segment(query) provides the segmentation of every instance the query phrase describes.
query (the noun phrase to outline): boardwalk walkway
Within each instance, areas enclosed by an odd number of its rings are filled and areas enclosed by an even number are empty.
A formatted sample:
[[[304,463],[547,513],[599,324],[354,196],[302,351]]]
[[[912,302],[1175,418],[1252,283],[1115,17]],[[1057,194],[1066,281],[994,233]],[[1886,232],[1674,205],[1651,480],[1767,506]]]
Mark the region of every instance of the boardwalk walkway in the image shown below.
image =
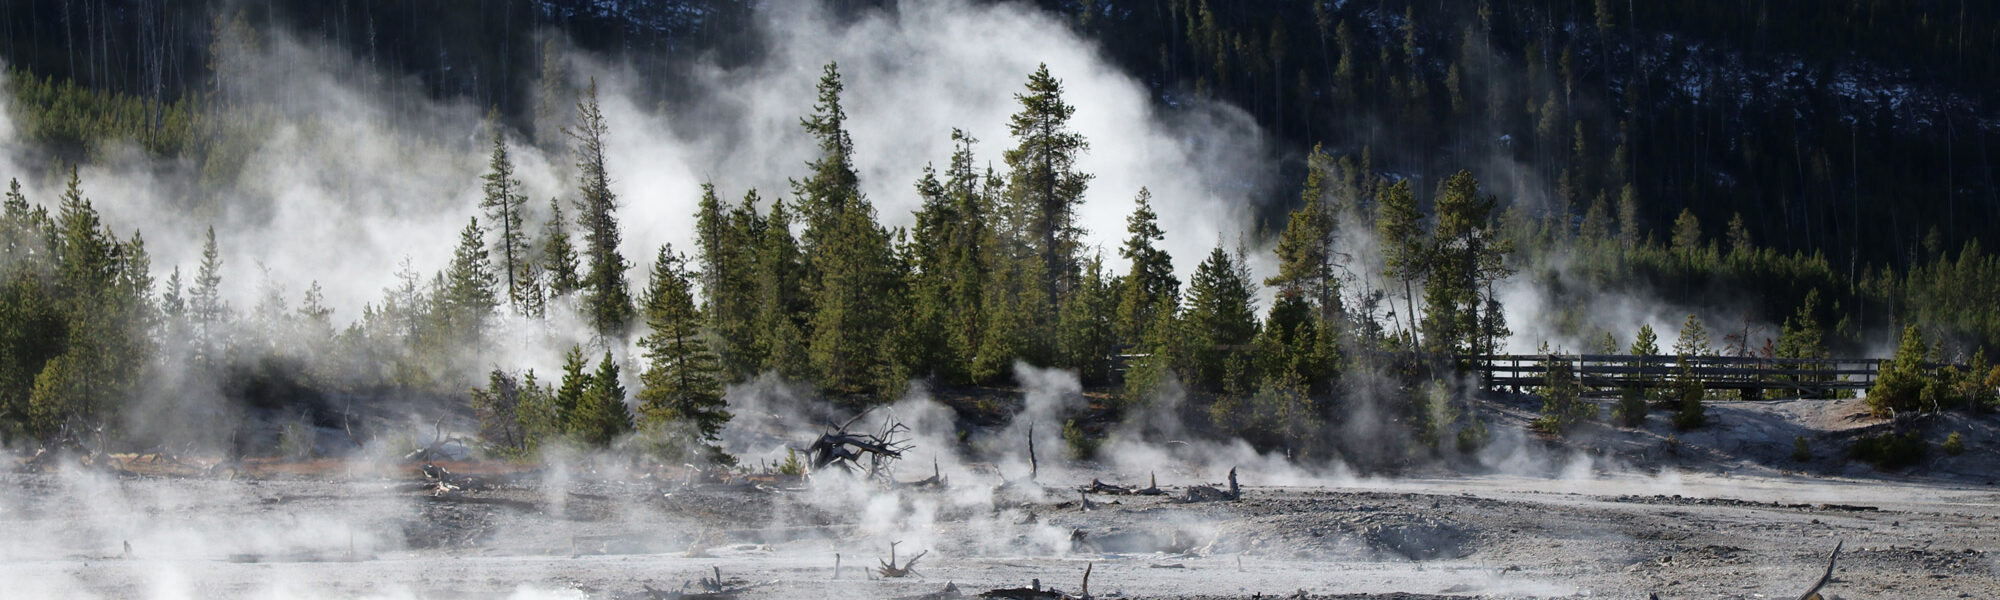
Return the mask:
[[[1835,390],[1864,390],[1872,386],[1885,359],[1830,358],[1826,359],[1800,359],[1708,356],[1683,358],[1678,356],[1585,355],[1468,355],[1456,357],[1471,371],[1479,373],[1489,388],[1521,388],[1542,386],[1547,361],[1567,361],[1586,391],[1610,391],[1628,387],[1666,387],[1683,374],[1692,372],[1709,389],[1730,389],[1821,396]]]

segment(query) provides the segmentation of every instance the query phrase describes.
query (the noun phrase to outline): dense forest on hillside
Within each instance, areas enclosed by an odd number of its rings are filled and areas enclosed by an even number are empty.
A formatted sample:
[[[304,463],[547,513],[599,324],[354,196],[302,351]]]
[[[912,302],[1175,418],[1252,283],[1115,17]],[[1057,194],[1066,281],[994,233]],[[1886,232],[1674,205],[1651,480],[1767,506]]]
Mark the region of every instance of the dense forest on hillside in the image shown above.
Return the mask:
[[[860,186],[843,80],[835,63],[820,72],[816,97],[795,100],[816,150],[783,191],[705,184],[690,246],[623,256],[621,204],[605,154],[612,131],[595,81],[551,78],[556,29],[612,52],[669,56],[754,43],[752,4],[618,3],[624,12],[577,13],[556,2],[440,10],[420,18],[360,1],[197,15],[163,3],[41,2],[7,8],[10,34],[10,119],[36,150],[27,162],[65,181],[59,198],[31,198],[11,187],[0,224],[0,435],[10,442],[106,431],[132,445],[194,444],[260,451],[225,424],[262,411],[329,426],[332,413],[308,398],[437,398],[475,408],[489,451],[523,455],[552,440],[715,457],[726,386],[767,376],[801,384],[836,406],[861,409],[919,390],[1012,385],[1017,363],[1074,370],[1114,413],[1186,394],[1174,410],[1197,430],[1301,457],[1363,457],[1389,463],[1480,448],[1488,434],[1455,356],[1499,352],[1513,333],[1502,285],[1527,281],[1553,331],[1604,353],[1820,357],[1899,337],[1898,372],[1881,398],[1898,410],[1988,407],[2000,377],[1983,356],[2000,345],[2000,306],[1979,300],[2000,287],[2000,260],[1981,249],[1995,206],[1981,140],[1993,124],[1978,74],[1992,71],[1992,53],[1935,64],[1914,62],[1992,46],[1992,28],[1946,39],[1927,21],[1854,33],[1852,54],[1815,55],[1792,26],[1668,8],[1638,15],[1606,5],[1425,7],[1271,2],[1222,12],[1201,2],[1075,3],[1052,7],[1151,82],[1162,104],[1202,95],[1240,104],[1283,140],[1306,141],[1286,190],[1257,235],[1198,256],[1170,256],[1150,191],[1137,190],[1117,248],[1087,248],[1076,212],[1094,177],[1075,166],[1092,141],[1077,133],[1061,73],[993,74],[1020,79],[1007,139],[978,141],[960,131],[910,188],[922,201],[910,227],[890,227]],[[208,230],[196,270],[154,270],[142,235],[106,228],[75,165],[102,161],[123,145],[197,169],[203,192],[234,190],[238,168],[286,110],[235,88],[230,61],[254,55],[275,27],[316,32],[370,64],[417,74],[426,91],[495,105],[479,144],[481,216],[463,224],[449,266],[428,275],[406,265],[393,286],[356,316],[335,320],[320,287],[232,308],[220,273],[231,232]],[[1798,84],[1802,98],[1774,99],[1715,82],[1734,67],[1701,62],[1719,56],[1793,56],[1822,78],[1880,65],[1926,64],[1933,82],[1893,111],[1813,104],[1831,86]],[[1665,297],[1679,306],[1728,305],[1747,315],[1689,314],[1677,332],[1592,320],[1589,298],[1612,293]],[[563,197],[530,206],[512,150],[554,147],[568,162]],[[496,345],[549,340],[522,332],[580,328],[559,374],[499,363]],[[1632,390],[1626,424],[1660,407],[1680,426],[1698,427],[1709,390],[1687,377],[1670,396]],[[1677,28],[1771,44],[1769,49],[1679,53]],[[1582,419],[1573,381],[1543,389],[1552,434]],[[1324,424],[1376,418],[1395,444],[1320,435]],[[1085,455],[1103,424],[1075,421],[1064,434]],[[1690,88],[1668,63],[1710,76]],[[1277,266],[1268,276],[1252,275],[1253,253]],[[135,41],[111,31],[156,28]],[[219,395],[226,403],[176,404]]]

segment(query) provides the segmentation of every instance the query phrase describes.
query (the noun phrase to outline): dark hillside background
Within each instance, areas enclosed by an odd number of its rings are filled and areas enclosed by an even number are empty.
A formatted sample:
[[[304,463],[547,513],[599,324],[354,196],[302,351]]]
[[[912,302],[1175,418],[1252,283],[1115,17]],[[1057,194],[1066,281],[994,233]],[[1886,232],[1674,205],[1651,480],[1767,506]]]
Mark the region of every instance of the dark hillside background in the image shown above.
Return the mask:
[[[1822,254],[1854,279],[1866,263],[1906,269],[1977,239],[1992,247],[2000,221],[1999,153],[2000,8],[1966,0],[1745,1],[1513,0],[1367,1],[1042,0],[1039,5],[1090,37],[1171,105],[1200,95],[1242,106],[1301,159],[1315,143],[1430,191],[1443,174],[1468,167],[1502,197],[1579,217],[1600,195],[1615,205],[1626,183],[1635,187],[1643,228],[1662,238],[1681,209],[1693,209],[1711,238],[1737,213],[1760,245]],[[500,107],[509,119],[525,119],[545,33],[560,32],[576,47],[629,60],[671,106],[677,68],[699,58],[739,64],[759,60],[758,12],[772,5],[744,0],[637,0],[619,1],[270,0],[173,2],[162,0],[16,0],[0,5],[0,49],[9,67],[99,90],[170,102],[201,98],[210,84],[209,48],[218,15],[240,18],[253,29],[327,40],[390,76],[410,77],[431,93]],[[839,15],[894,8],[894,1],[830,2]],[[1276,222],[1283,201],[1265,200]]]

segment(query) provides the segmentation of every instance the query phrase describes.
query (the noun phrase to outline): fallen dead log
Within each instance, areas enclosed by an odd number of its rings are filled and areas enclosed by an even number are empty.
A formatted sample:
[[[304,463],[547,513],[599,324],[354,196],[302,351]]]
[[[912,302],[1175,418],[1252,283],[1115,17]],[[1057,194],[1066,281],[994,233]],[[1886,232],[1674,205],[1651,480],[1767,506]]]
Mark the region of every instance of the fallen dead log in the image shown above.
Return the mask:
[[[934,468],[933,475],[927,478],[915,481],[897,484],[901,487],[920,489],[934,488],[941,489],[948,487],[948,480],[942,477],[936,458],[934,456]]]
[[[948,582],[945,588],[941,591],[918,595],[898,597],[892,600],[953,600],[967,598],[954,583]]]
[[[1177,500],[1183,503],[1223,501],[1235,501],[1241,499],[1241,491],[1237,479],[1236,469],[1232,468],[1228,475],[1227,492],[1212,486],[1204,485],[1190,486],[1185,495]]]
[[[1819,592],[1831,579],[1840,550],[1844,544],[1844,540],[1837,542],[1836,546],[1831,555],[1825,571],[1814,585],[1798,598],[1800,600],[1823,600]]]
[[[1163,495],[1167,493],[1158,487],[1156,475],[1149,474],[1149,486],[1145,488],[1136,488],[1113,484],[1108,484],[1094,478],[1089,485],[1080,489],[1087,493],[1106,495]]]
[[[1030,587],[1024,588],[1008,588],[989,590],[978,595],[982,598],[1002,598],[1012,600],[1088,600],[1092,597],[1089,592],[1089,580],[1095,563],[1087,563],[1083,576],[1081,590],[1078,595],[1070,595],[1052,587],[1044,590],[1039,579],[1032,579]]]

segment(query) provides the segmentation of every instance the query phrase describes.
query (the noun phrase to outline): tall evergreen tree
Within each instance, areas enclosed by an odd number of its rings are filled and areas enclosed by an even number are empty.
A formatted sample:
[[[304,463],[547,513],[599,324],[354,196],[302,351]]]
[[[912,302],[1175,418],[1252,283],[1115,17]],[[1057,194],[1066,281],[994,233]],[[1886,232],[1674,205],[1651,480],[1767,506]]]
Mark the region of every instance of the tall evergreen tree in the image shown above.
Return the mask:
[[[1387,273],[1402,283],[1405,299],[1405,321],[1408,325],[1411,348],[1417,348],[1417,315],[1414,305],[1414,283],[1426,277],[1430,270],[1429,243],[1422,222],[1423,217],[1411,192],[1409,180],[1398,181],[1385,190],[1378,198],[1376,224]]]
[[[1163,310],[1172,311],[1178,303],[1180,282],[1174,273],[1170,254],[1158,246],[1165,238],[1157,223],[1157,215],[1151,207],[1151,192],[1142,187],[1134,201],[1135,207],[1127,222],[1128,236],[1119,254],[1130,261],[1130,270],[1120,281],[1121,287],[1117,306],[1118,334],[1122,340],[1135,345],[1144,342],[1151,325],[1159,321],[1157,313]]]
[[[220,296],[220,289],[222,262],[216,242],[213,226],[209,226],[205,235],[200,262],[191,293],[189,308],[195,339],[194,346],[198,363],[211,366],[217,363],[226,332],[224,320],[228,310]]]
[[[461,233],[460,242],[445,276],[446,286],[442,299],[445,319],[443,321],[447,334],[462,343],[475,343],[483,337],[498,304],[498,277],[493,273],[484,239],[484,232],[475,216]]]
[[[1014,95],[1022,109],[1010,118],[1009,129],[1018,146],[1005,152],[1003,158],[1010,171],[1007,189],[1009,209],[1024,222],[1025,241],[1042,262],[1043,281],[1039,282],[1050,299],[1060,293],[1079,268],[1077,241],[1082,231],[1074,219],[1091,176],[1074,170],[1079,155],[1088,149],[1088,141],[1069,127],[1076,108],[1063,101],[1061,84],[1042,63],[1028,79],[1025,92]]]
[[[843,87],[837,65],[829,63],[824,70],[814,114],[801,120],[807,130],[819,140],[820,156],[808,164],[812,174],[794,184],[806,221],[805,239],[811,307],[808,355],[822,387],[837,394],[869,393],[882,354],[880,345],[890,331],[890,315],[883,303],[895,281],[888,233],[875,222],[874,209],[860,193],[852,161],[852,141],[844,127],[845,115],[839,100]]]
[[[1190,281],[1186,321],[1188,340],[1193,356],[1193,369],[1185,375],[1196,385],[1206,389],[1219,390],[1231,385],[1244,385],[1240,382],[1227,379],[1229,362],[1242,360],[1258,331],[1255,303],[1255,284],[1247,278],[1238,260],[1219,244],[1198,267]]]
[[[1058,308],[1058,348],[1062,366],[1076,369],[1083,382],[1091,384],[1107,381],[1111,374],[1111,360],[1117,340],[1117,301],[1120,291],[1106,274],[1100,257],[1093,256],[1084,265],[1079,279]]]
[[[670,247],[663,246],[655,260],[648,292],[644,298],[643,312],[649,333],[639,341],[649,363],[641,377],[642,387],[638,394],[643,419],[650,426],[663,426],[693,434],[681,451],[690,452],[700,445],[709,457],[720,458],[721,450],[716,444],[721,428],[731,417],[724,400],[719,360],[710,350],[701,329],[701,315],[695,305],[693,289],[681,257],[673,253]]]
[[[1498,309],[1489,311],[1485,286],[1506,276],[1504,257],[1508,250],[1506,242],[1493,233],[1493,210],[1497,201],[1478,193],[1478,182],[1467,172],[1461,171],[1444,182],[1436,198],[1436,228],[1432,236],[1430,276],[1426,288],[1425,336],[1431,350],[1440,353],[1481,353],[1496,335],[1481,335],[1500,325],[1489,320],[1498,314]],[[1482,319],[1482,310],[1491,313]]]
[[[581,282],[584,313],[598,335],[609,345],[614,340],[623,338],[634,313],[626,278],[629,265],[618,249],[622,236],[616,216],[617,202],[606,166],[605,146],[608,128],[598,102],[597,86],[593,78],[579,97],[575,124],[570,131],[578,174],[577,220],[585,242],[584,255],[587,259],[587,269]]]
[[[756,307],[754,266],[756,247],[762,235],[763,222],[755,212],[758,199],[755,189],[746,193],[741,205],[732,211],[719,200],[711,184],[705,184],[696,216],[697,245],[702,293],[702,311],[707,323],[707,335],[727,377],[734,378],[746,377],[755,371],[760,360],[759,341],[753,322]]]
[[[758,243],[757,258],[755,327],[762,340],[760,369],[775,372],[781,376],[794,379],[806,377],[810,368],[806,350],[807,346],[801,316],[807,314],[809,305],[803,291],[804,281],[804,267],[799,247],[791,232],[791,218],[782,199],[777,199],[766,217],[763,237]]]
[[[550,207],[551,213],[540,244],[542,250],[541,269],[545,275],[548,297],[566,297],[581,288],[582,282],[579,273],[579,262],[566,227],[559,202],[551,198]]]
[[[528,314],[525,305],[531,294],[527,287],[533,284],[532,262],[529,257],[523,214],[527,199],[515,174],[504,132],[496,109],[487,116],[492,148],[489,158],[488,172],[482,177],[484,195],[481,204],[497,237],[494,244],[505,294],[509,306],[519,314]]]
[[[1302,193],[1303,205],[1291,213],[1277,246],[1279,273],[1265,281],[1266,285],[1277,287],[1280,294],[1295,294],[1310,302],[1318,313],[1320,320],[1329,323],[1336,322],[1342,312],[1339,296],[1339,282],[1334,271],[1333,252],[1334,237],[1338,227],[1337,216],[1325,199],[1325,165],[1330,159],[1316,146],[1308,162],[1307,178]]]

